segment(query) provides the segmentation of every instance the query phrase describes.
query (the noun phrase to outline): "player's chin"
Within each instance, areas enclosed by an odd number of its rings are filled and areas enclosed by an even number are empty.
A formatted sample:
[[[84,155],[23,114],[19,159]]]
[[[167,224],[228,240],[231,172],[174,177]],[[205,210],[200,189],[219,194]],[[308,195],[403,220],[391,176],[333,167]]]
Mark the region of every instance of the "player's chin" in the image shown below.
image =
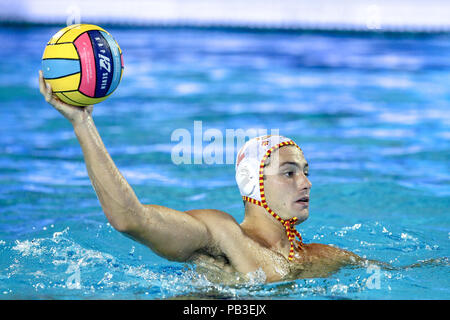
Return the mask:
[[[308,219],[309,215],[309,209],[308,207],[304,207],[302,208],[294,208],[294,216],[298,218],[299,223],[301,223],[306,220]]]
[[[301,223],[308,219],[309,215],[309,210],[307,209],[305,210],[304,210],[300,216],[297,216],[299,221],[299,223]]]

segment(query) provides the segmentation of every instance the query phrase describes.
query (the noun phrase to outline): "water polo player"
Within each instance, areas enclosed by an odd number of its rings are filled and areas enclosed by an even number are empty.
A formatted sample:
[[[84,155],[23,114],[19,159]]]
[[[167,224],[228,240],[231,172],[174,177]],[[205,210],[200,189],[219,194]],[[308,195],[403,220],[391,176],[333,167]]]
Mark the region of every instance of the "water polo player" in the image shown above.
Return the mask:
[[[363,260],[353,253],[330,246],[316,243],[304,243],[295,226],[308,218],[309,198],[311,184],[308,178],[308,164],[301,149],[291,140],[281,136],[268,136],[251,139],[241,149],[236,158],[236,179],[245,204],[245,219],[240,225],[230,214],[214,209],[201,209],[182,212],[158,205],[141,204],[133,190],[119,171],[107,151],[97,130],[92,117],[93,106],[79,107],[66,104],[53,96],[51,88],[44,81],[40,72],[39,84],[41,92],[47,101],[71,122],[83,152],[88,174],[108,221],[118,231],[147,246],[157,254],[172,261],[193,262],[199,265],[210,265],[222,270],[224,274],[240,275],[241,280],[256,272],[262,273],[268,282],[304,277],[317,277],[326,276],[344,265],[358,263]]]

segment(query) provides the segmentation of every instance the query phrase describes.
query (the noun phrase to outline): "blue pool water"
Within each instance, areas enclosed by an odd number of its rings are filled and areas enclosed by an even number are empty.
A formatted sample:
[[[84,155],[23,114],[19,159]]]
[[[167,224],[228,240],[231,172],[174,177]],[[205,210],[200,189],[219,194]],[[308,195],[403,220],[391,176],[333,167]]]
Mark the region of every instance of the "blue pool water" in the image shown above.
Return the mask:
[[[305,241],[333,244],[368,258],[389,263],[394,268],[344,268],[329,277],[265,284],[255,281],[236,286],[211,283],[190,266],[164,260],[145,247],[119,234],[107,223],[86,172],[80,148],[69,123],[45,102],[38,92],[37,77],[45,44],[59,27],[0,27],[0,299],[157,299],[195,297],[199,298],[334,299],[450,299],[449,255],[450,223],[450,35],[271,32],[236,30],[176,29],[130,29],[108,28],[124,52],[125,69],[122,82],[112,97],[94,108],[94,120],[110,154],[143,203],[156,203],[180,210],[199,208],[217,208],[230,213],[240,222],[243,217],[242,202],[234,180],[234,166],[230,164],[175,165],[171,160],[171,150],[177,143],[171,141],[171,133],[180,128],[193,133],[194,121],[202,121],[203,131],[253,128],[280,129],[280,134],[293,138],[303,149],[310,166],[311,193],[310,218],[298,228]]]

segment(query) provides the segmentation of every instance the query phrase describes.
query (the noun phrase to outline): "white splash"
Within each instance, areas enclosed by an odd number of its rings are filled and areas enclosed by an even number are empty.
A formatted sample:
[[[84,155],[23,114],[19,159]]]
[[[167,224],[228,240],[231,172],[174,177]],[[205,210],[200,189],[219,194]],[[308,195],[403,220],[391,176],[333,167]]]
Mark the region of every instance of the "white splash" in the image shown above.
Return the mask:
[[[401,233],[401,239],[406,240],[418,241],[418,239],[406,233]]]
[[[12,249],[17,251],[23,255],[21,256],[30,256],[30,255],[34,256],[41,255],[42,251],[40,247],[40,241],[36,240],[31,240],[33,241],[26,240],[22,241],[16,240],[15,243],[16,244]]]
[[[262,269],[263,268],[260,268],[256,270],[248,273],[246,275],[248,278],[249,279],[248,284],[252,285],[253,284],[264,284],[266,281],[267,277],[265,273]]]

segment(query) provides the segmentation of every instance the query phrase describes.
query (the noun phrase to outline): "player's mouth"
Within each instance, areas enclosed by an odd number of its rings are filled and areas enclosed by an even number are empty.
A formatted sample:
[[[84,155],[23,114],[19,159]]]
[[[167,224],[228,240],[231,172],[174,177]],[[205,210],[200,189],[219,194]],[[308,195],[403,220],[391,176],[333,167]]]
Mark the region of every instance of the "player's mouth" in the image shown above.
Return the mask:
[[[308,196],[304,196],[300,198],[295,201],[295,203],[302,205],[303,205],[307,206],[309,203],[309,198]]]

